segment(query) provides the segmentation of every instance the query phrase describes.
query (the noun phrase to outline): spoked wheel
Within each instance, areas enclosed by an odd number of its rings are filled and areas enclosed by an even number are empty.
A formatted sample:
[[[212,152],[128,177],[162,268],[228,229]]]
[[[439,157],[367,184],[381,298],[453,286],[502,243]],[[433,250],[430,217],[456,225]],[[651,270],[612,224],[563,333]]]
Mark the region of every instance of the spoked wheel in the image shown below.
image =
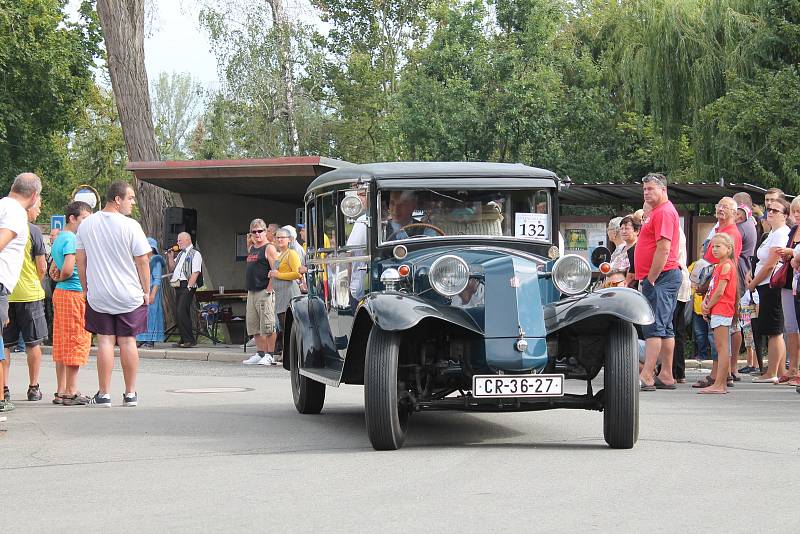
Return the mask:
[[[403,402],[402,385],[398,379],[398,368],[400,341],[400,334],[387,332],[373,325],[368,341],[364,375],[365,409],[367,432],[372,445],[377,450],[396,450],[403,446],[406,435],[410,410],[407,404]]]
[[[304,414],[318,414],[323,408],[325,396],[325,385],[303,376],[299,372],[300,352],[301,348],[299,327],[296,322],[292,324],[289,346],[290,370],[291,385],[294,403],[298,412]]]
[[[604,375],[604,439],[611,448],[628,449],[632,448],[638,439],[639,423],[638,351],[636,332],[632,324],[615,321],[610,325],[606,348]]]

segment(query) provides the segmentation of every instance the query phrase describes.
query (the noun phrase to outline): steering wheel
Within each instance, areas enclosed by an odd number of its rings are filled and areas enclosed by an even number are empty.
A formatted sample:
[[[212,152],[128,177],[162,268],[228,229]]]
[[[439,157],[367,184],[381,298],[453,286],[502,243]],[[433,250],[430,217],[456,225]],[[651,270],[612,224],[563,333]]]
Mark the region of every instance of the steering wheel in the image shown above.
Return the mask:
[[[441,236],[447,235],[442,229],[438,227],[428,223],[423,223],[417,222],[415,223],[411,223],[403,226],[391,234],[386,238],[386,241],[391,241],[395,236],[397,234],[409,228],[416,227],[430,228],[435,231]],[[422,236],[408,236],[411,237],[424,237]]]

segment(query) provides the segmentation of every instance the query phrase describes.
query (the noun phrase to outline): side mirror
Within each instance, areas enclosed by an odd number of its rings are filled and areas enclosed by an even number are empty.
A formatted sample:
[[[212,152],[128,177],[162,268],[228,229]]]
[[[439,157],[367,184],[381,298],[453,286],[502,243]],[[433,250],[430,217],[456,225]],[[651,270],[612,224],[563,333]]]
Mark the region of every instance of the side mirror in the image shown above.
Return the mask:
[[[364,207],[356,191],[347,191],[340,204],[340,209],[345,216],[351,219],[354,219],[361,215],[364,211]]]
[[[594,267],[598,267],[604,263],[610,262],[611,258],[611,253],[607,247],[601,246],[597,246],[592,252],[590,257],[590,261]]]

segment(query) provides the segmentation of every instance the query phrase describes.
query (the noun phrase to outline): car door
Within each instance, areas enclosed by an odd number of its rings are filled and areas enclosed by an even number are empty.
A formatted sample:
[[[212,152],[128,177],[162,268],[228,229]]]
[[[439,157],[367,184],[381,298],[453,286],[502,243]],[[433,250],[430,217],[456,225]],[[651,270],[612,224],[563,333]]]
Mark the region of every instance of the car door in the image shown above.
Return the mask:
[[[370,257],[369,253],[370,231],[369,192],[367,188],[353,184],[352,188],[341,191],[339,196],[341,209],[339,214],[341,221],[342,246],[337,249],[337,279],[335,304],[337,311],[337,346],[343,359],[348,345],[359,301],[369,292],[369,273]],[[360,212],[354,211],[354,206],[360,206]]]
[[[341,369],[335,340],[336,332],[336,310],[333,304],[332,282],[335,277],[333,269],[335,256],[336,230],[335,192],[324,192],[309,200],[307,207],[307,213],[309,245],[307,252],[308,280],[308,296],[309,316],[313,332],[314,346],[313,350],[305,352],[310,360],[305,363],[304,367],[314,368]]]

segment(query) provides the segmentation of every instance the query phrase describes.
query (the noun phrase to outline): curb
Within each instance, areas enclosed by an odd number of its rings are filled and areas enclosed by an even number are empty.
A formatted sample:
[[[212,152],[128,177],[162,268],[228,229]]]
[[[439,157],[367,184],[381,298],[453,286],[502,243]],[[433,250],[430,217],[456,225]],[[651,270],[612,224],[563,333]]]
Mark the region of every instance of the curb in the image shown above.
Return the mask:
[[[240,348],[238,352],[226,352],[201,350],[187,350],[149,349],[139,348],[139,357],[143,359],[163,359],[178,360],[205,361],[229,363],[241,363],[246,355]],[[42,355],[52,356],[52,346],[42,346]],[[97,347],[93,346],[90,351],[90,355],[97,356]],[[115,346],[115,357],[119,358],[119,348]]]

